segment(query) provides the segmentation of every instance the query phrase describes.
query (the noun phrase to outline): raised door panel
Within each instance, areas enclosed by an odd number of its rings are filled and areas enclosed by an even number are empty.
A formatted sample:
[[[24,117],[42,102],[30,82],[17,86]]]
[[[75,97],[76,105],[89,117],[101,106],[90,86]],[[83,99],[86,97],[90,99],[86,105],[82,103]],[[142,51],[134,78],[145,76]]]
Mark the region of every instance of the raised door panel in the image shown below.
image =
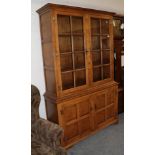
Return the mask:
[[[90,111],[90,104],[87,99],[85,100],[84,100],[78,103],[79,109],[79,117],[83,117],[84,116],[89,115]]]
[[[79,127],[80,133],[80,137],[82,137],[86,135],[89,135],[87,134],[91,132],[91,130],[92,126],[91,128],[92,124],[91,126],[91,117],[89,116],[87,117],[85,117],[79,120]]]
[[[64,132],[64,139],[65,143],[69,142],[70,140],[70,142],[75,140],[74,139],[78,137],[79,135],[78,123],[76,122],[71,123],[69,124],[70,123],[66,124]]]
[[[63,110],[64,112],[64,118],[65,122],[68,122],[77,120],[77,106],[78,105],[74,104],[69,106],[64,106]]]

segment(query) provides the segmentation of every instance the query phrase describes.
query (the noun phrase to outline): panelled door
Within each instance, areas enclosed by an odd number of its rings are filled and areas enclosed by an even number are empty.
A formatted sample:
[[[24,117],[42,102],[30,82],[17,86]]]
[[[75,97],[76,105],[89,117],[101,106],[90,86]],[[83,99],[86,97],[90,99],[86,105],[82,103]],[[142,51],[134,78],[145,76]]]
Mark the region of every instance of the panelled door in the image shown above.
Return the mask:
[[[86,53],[85,36],[84,23],[84,16],[78,15],[73,15],[73,13],[69,14],[70,13],[63,14],[65,13],[58,13],[57,16],[57,28],[58,44],[60,68],[60,73],[59,73],[61,78],[60,83],[61,91],[64,92],[72,91],[77,90],[77,89],[87,85],[87,64],[86,59],[87,54]]]
[[[89,100],[89,96],[87,96],[85,97],[79,98],[75,100],[68,101],[63,103],[60,108],[60,112],[61,124],[64,129],[64,134],[63,143],[66,145],[75,141],[78,139],[87,135],[91,132],[92,128],[92,109],[91,104]]]
[[[90,49],[92,61],[92,72],[93,76],[92,78],[92,82],[95,83],[105,80],[109,80],[111,79],[113,75],[112,74],[112,53],[113,51],[111,47],[113,39],[112,36],[112,26],[109,18],[98,17],[94,16],[95,17],[90,17],[90,31],[91,45]]]
[[[91,96],[90,100],[94,108],[93,115],[94,113],[94,127],[95,129],[101,126],[105,123],[106,119],[106,108],[107,96],[107,92],[105,91],[103,91],[92,95],[92,98]]]
[[[93,116],[94,120],[94,125],[95,129],[99,128],[103,126],[107,123],[107,121],[113,120],[114,118],[116,109],[115,109],[117,104],[114,102],[116,102],[114,92],[115,88],[113,87],[109,88],[107,90],[103,91],[93,94],[91,98],[90,97],[90,102],[91,102],[94,108],[93,112],[94,118]]]

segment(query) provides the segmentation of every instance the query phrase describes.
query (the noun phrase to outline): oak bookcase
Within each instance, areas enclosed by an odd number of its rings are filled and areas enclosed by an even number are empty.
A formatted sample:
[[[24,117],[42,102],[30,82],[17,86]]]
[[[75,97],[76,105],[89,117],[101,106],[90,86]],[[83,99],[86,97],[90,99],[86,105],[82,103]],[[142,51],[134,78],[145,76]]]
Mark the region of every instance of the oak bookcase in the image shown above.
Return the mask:
[[[44,70],[46,89],[45,96],[47,119],[57,123],[64,128],[64,135],[61,141],[61,145],[67,148],[79,141],[101,129],[102,129],[111,124],[118,122],[118,85],[114,80],[114,68],[113,35],[113,17],[114,13],[76,7],[52,4],[47,4],[38,10],[40,21],[41,38]]]

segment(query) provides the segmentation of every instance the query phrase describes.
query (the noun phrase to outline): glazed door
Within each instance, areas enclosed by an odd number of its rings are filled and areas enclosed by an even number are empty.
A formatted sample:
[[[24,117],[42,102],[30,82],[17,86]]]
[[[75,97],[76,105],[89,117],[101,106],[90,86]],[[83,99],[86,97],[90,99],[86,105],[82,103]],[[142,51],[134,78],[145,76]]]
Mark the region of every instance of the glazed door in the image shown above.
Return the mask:
[[[92,62],[92,82],[94,83],[102,81],[111,79],[112,77],[112,68],[113,70],[112,63],[113,63],[112,59],[112,40],[113,40],[111,31],[112,31],[111,27],[112,27],[110,20],[111,22],[111,20],[107,18],[90,17],[90,31],[91,45],[90,49]]]
[[[84,16],[72,15],[57,14],[58,37],[58,47],[60,58],[60,68],[61,86],[61,91],[65,92],[65,91],[69,90],[74,90],[80,87],[85,86],[86,86],[87,82],[87,76],[86,78],[87,69],[86,71],[87,66],[86,61],[86,54],[84,26]]]

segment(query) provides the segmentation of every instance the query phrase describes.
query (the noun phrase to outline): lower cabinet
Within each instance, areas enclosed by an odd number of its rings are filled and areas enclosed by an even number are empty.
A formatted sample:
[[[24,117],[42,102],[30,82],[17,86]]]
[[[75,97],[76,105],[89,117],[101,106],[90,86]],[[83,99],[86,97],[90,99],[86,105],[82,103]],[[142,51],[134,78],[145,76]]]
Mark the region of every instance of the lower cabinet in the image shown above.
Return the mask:
[[[98,130],[107,126],[113,123],[117,120],[117,114],[118,116],[117,107],[117,87],[112,87],[105,90],[94,93],[91,94],[83,97],[81,97],[74,99],[58,104],[59,123],[64,129],[64,135],[61,142],[64,147],[68,147],[72,145],[82,139]]]

